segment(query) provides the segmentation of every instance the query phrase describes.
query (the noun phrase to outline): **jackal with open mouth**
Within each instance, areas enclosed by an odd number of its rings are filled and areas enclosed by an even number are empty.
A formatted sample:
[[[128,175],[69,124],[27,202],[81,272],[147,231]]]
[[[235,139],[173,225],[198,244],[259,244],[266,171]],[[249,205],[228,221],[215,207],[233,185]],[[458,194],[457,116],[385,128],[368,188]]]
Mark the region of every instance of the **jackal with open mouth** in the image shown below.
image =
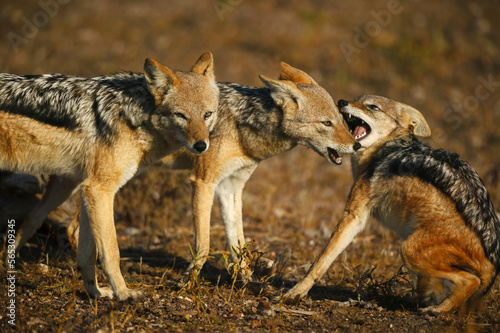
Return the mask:
[[[369,216],[373,216],[384,225],[392,229],[404,240],[401,252],[406,267],[418,275],[418,290],[423,312],[442,313],[460,308],[466,312],[476,310],[483,296],[488,292],[500,270],[500,222],[482,180],[470,165],[453,153],[428,147],[417,140],[416,136],[425,137],[430,136],[430,129],[421,113],[408,105],[379,96],[362,96],[351,103],[341,99],[337,104],[352,133],[363,147],[351,156],[354,181],[342,218],[336,227],[327,246],[313,264],[305,277],[284,296],[293,299],[304,296],[316,281],[322,276],[337,257],[364,227]]]

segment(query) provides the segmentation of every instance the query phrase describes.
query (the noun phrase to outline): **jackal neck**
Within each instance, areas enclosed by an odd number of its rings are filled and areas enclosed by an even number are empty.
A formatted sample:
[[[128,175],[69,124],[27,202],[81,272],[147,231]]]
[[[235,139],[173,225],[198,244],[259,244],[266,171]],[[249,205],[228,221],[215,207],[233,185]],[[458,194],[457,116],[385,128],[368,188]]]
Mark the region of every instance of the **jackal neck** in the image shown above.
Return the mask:
[[[351,160],[352,170],[353,176],[355,180],[369,168],[375,158],[383,153],[382,149],[389,143],[395,140],[413,141],[414,140],[420,143],[416,137],[406,129],[400,128],[395,128],[388,136],[383,139],[381,139],[369,147],[363,150],[361,150],[351,155]]]
[[[219,83],[220,94],[219,107],[219,120],[222,122],[229,118],[233,119],[239,138],[238,138],[243,149],[248,156],[258,161],[271,157],[286,151],[296,146],[296,141],[284,134],[282,125],[283,119],[283,110],[276,105],[271,97],[269,89],[244,86],[232,83]],[[220,131],[227,125],[220,124]]]

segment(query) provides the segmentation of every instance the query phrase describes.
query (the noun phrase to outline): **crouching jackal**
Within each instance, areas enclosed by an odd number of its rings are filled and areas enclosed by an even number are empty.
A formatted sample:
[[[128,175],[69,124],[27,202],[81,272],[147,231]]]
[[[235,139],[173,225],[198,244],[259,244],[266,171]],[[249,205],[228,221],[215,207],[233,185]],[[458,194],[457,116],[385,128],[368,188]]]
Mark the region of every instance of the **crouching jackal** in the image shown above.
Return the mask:
[[[353,175],[355,179],[341,220],[336,227],[329,242],[303,279],[284,296],[288,298],[302,297],[326,271],[335,259],[364,227],[369,214],[392,229],[404,240],[401,251],[405,266],[418,275],[418,290],[424,312],[439,313],[448,312],[460,307],[466,312],[474,310],[491,287],[500,269],[500,223],[483,183],[472,167],[453,153],[428,147],[417,140],[416,136],[427,137],[431,131],[421,113],[409,106],[380,96],[363,96],[352,102],[339,100],[338,105],[352,132],[360,141],[362,148],[352,156]]]

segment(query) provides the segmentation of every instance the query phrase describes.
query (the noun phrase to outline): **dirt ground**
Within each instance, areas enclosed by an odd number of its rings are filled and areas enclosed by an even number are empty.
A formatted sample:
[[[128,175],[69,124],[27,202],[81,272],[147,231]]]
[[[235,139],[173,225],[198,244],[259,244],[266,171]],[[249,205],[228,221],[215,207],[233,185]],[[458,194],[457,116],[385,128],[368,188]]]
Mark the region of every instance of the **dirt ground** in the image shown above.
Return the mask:
[[[190,205],[191,188],[188,171],[155,170],[134,178],[118,192],[115,203],[115,217],[122,260],[122,271],[129,286],[144,291],[147,298],[139,301],[89,300],[76,269],[76,259],[66,240],[64,223],[47,222],[27,246],[22,249],[16,262],[15,302],[16,326],[8,324],[8,283],[5,263],[1,263],[0,331],[73,332],[199,331],[392,332],[500,332],[500,280],[495,283],[480,312],[466,319],[456,314],[435,317],[418,314],[413,276],[403,268],[399,252],[399,239],[372,220],[304,299],[294,304],[271,301],[271,296],[298,281],[326,243],[341,214],[352,180],[347,156],[340,167],[331,166],[312,151],[300,147],[263,162],[249,180],[243,195],[245,232],[255,267],[257,281],[245,285],[228,273],[224,231],[216,204],[212,214],[211,255],[199,278],[179,287],[179,278],[191,260],[192,231]],[[85,2],[50,0],[36,2],[24,0],[0,5],[0,72],[31,74],[60,72],[86,76],[129,70],[141,72],[144,58],[151,57],[173,68],[188,69],[202,52],[209,50],[214,54],[217,79],[262,87],[258,74],[277,78],[281,60],[309,73],[338,100],[374,93],[401,100],[422,111],[434,134],[425,143],[457,152],[475,168],[484,181],[497,210],[500,206],[500,135],[496,125],[500,123],[500,21],[499,1],[353,1],[349,2],[236,0],[194,1],[93,1]],[[5,248],[7,222],[14,219],[18,228],[26,211],[36,203],[37,196],[0,187],[0,226],[2,254]],[[73,208],[69,202],[54,220],[68,219]],[[100,283],[107,284],[106,278],[100,273]]]

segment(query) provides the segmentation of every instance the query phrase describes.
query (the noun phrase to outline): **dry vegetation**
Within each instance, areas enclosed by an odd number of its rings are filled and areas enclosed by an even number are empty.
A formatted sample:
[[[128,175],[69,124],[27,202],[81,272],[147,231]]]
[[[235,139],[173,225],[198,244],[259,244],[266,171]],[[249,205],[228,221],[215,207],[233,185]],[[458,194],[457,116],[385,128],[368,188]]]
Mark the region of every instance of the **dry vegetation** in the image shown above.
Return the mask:
[[[58,72],[88,76],[124,70],[142,71],[144,57],[152,57],[174,68],[185,69],[206,49],[214,53],[218,80],[259,86],[258,73],[276,78],[281,60],[307,71],[335,97],[349,99],[363,93],[382,94],[415,106],[426,116],[434,132],[428,144],[455,151],[472,164],[484,180],[495,206],[500,209],[500,137],[497,126],[500,122],[500,83],[484,86],[484,81],[500,82],[500,7],[498,1],[399,1],[400,12],[392,14],[385,25],[373,30],[347,62],[340,48],[342,42],[355,46],[356,29],[364,30],[376,14],[395,1],[277,1],[223,0],[199,1],[69,1],[33,33],[22,27],[43,9],[37,2],[24,0],[0,6],[0,71],[27,74]],[[62,227],[47,224],[20,254],[16,295],[17,329],[40,331],[318,331],[362,332],[383,331],[436,332],[462,330],[493,332],[500,331],[500,284],[498,280],[487,298],[483,312],[469,319],[452,315],[435,318],[417,314],[412,276],[400,268],[399,241],[388,231],[373,223],[359,235],[304,301],[293,305],[274,304],[268,300],[269,291],[257,285],[242,286],[227,273],[225,237],[218,210],[214,209],[211,236],[211,258],[198,279],[181,289],[175,283],[191,259],[189,247],[192,241],[189,173],[157,170],[133,179],[116,195],[115,214],[122,257],[122,270],[129,285],[146,291],[147,299],[139,302],[89,301],[76,271],[75,255],[67,248]],[[260,280],[281,287],[300,279],[326,242],[341,213],[352,180],[347,157],[343,166],[333,168],[312,151],[300,148],[263,162],[249,181],[244,194],[244,221],[247,240],[256,239],[249,249],[280,264],[273,279],[263,269]],[[22,218],[10,208],[28,208],[34,199],[4,190],[0,198],[2,216],[0,232],[4,232],[7,218]],[[11,330],[5,315],[6,297],[0,297],[0,331]],[[12,32],[27,39],[14,50],[7,36]],[[0,273],[3,287],[5,267],[2,262]]]

